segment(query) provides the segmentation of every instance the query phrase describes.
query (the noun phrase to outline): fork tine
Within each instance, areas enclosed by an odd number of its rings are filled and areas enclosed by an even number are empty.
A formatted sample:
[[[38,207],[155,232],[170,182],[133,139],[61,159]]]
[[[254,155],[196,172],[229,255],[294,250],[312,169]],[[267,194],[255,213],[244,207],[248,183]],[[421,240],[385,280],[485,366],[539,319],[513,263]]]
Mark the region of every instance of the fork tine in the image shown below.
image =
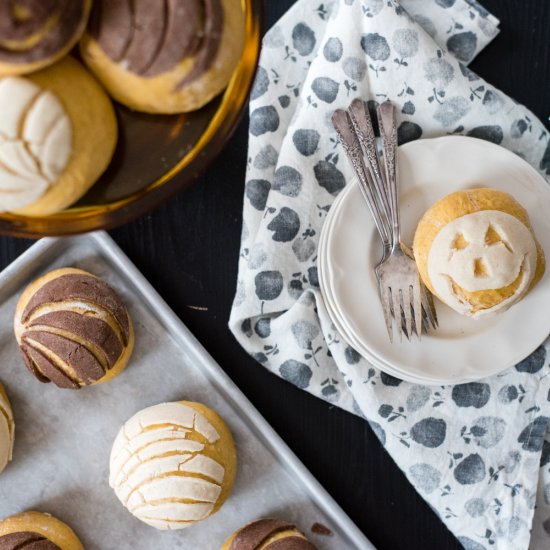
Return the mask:
[[[392,317],[390,307],[390,300],[389,291],[388,287],[382,286],[380,283],[379,289],[382,307],[386,326],[389,338],[391,343],[393,343],[393,338]]]
[[[411,302],[414,314],[415,326],[415,331],[419,340],[421,339],[422,327],[422,319],[423,315],[422,306],[422,284],[419,280],[416,284],[412,285],[412,300]]]
[[[426,313],[427,320],[431,325],[434,329],[438,327],[437,316],[433,300],[430,295],[423,286],[421,290],[422,303],[422,307]]]
[[[399,341],[402,342],[403,330],[403,324],[402,311],[399,302],[398,292],[395,292],[390,286],[389,290],[393,311],[395,323],[397,326],[397,331],[399,335]]]
[[[439,324],[437,316],[437,312],[435,306],[432,294],[426,290],[427,299],[429,306],[430,312],[432,315],[433,324],[433,328],[438,328]]]
[[[411,286],[399,290],[400,302],[403,313],[404,319],[404,331],[406,336],[409,341],[412,334],[412,320],[411,309],[412,305],[410,293],[411,289]]]

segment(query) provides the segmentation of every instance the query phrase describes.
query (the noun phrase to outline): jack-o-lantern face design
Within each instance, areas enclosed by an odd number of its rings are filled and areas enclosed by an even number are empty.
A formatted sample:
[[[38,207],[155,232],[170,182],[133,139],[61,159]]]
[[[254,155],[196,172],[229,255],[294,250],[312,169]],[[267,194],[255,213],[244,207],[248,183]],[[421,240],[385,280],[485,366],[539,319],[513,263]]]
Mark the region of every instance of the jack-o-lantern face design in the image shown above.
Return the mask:
[[[509,214],[500,211],[488,210],[466,215],[455,219],[442,228],[433,241],[428,257],[428,272],[436,294],[451,307],[461,313],[477,316],[500,309],[506,309],[524,295],[535,273],[537,258],[536,242],[530,231],[520,220]],[[476,294],[491,291],[500,299],[486,307],[474,307]]]

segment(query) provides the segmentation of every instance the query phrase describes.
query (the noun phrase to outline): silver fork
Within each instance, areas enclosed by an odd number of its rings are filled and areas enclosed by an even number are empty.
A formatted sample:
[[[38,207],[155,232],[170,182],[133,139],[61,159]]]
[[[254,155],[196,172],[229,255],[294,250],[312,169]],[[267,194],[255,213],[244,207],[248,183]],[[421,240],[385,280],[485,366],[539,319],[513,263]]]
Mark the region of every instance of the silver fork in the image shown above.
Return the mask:
[[[395,108],[389,99],[378,107],[377,112],[384,153],[382,174],[388,194],[391,226],[391,252],[375,269],[379,282],[383,310],[390,341],[393,341],[392,318],[395,319],[400,340],[404,331],[408,339],[414,330],[419,338],[422,330],[423,312],[428,324],[434,329],[438,326],[435,309],[421,280],[416,263],[401,240],[398,189],[396,162],[397,152],[397,138]]]
[[[372,214],[383,244],[383,256],[375,270],[378,281],[386,325],[390,340],[393,341],[392,319],[398,311],[396,322],[400,336],[404,333],[408,339],[414,331],[419,338],[423,327],[426,333],[430,324],[434,329],[437,325],[435,311],[431,297],[420,281],[415,262],[407,256],[399,237],[399,218],[397,198],[397,188],[393,192],[387,185],[388,175],[395,175],[396,134],[394,121],[391,133],[384,132],[389,166],[383,170],[379,164],[374,133],[366,105],[361,99],[353,101],[348,111],[338,110],[333,114],[332,121],[345,151],[352,164],[359,179],[360,188]],[[407,287],[408,292],[407,301],[403,299],[402,277],[390,278],[398,273],[402,273],[414,283]],[[398,270],[394,273],[390,272],[392,267]],[[394,293],[397,300],[394,304]],[[406,262],[408,270],[404,268]],[[392,181],[397,182],[394,176]],[[364,155],[361,145],[365,151]]]

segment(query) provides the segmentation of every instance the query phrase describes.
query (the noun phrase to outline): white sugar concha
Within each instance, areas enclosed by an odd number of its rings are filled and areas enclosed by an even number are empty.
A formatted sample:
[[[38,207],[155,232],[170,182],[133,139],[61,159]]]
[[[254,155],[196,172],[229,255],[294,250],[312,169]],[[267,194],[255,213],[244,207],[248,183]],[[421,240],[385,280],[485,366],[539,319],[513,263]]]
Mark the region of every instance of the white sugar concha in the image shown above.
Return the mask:
[[[0,383],[0,472],[2,472],[12,458],[14,438],[14,421],[11,406],[6,393],[2,385]]]
[[[0,210],[12,210],[22,208],[38,200],[57,180],[67,165],[72,151],[72,123],[61,102],[55,94],[22,77],[5,77],[0,79]]]
[[[123,425],[114,442],[110,459],[110,485],[123,505],[140,520],[159,529],[182,529],[208,517],[217,511],[228,497],[232,487],[236,470],[236,454],[231,434],[222,419],[213,411],[204,405],[188,402],[174,402],[152,406],[137,413]]]

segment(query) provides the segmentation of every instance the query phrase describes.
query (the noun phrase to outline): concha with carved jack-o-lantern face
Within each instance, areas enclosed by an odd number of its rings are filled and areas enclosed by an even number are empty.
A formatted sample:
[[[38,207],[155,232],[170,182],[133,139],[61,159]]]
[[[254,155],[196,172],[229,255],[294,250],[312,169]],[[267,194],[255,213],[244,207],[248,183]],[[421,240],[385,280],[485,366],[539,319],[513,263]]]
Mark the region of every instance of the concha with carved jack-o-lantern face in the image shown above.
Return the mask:
[[[414,240],[414,253],[422,279],[431,292],[456,311],[475,318],[507,309],[522,298],[542,277],[545,267],[544,254],[535,237],[526,211],[511,195],[493,189],[482,188],[457,192],[447,196],[431,207],[425,214],[418,225]]]

